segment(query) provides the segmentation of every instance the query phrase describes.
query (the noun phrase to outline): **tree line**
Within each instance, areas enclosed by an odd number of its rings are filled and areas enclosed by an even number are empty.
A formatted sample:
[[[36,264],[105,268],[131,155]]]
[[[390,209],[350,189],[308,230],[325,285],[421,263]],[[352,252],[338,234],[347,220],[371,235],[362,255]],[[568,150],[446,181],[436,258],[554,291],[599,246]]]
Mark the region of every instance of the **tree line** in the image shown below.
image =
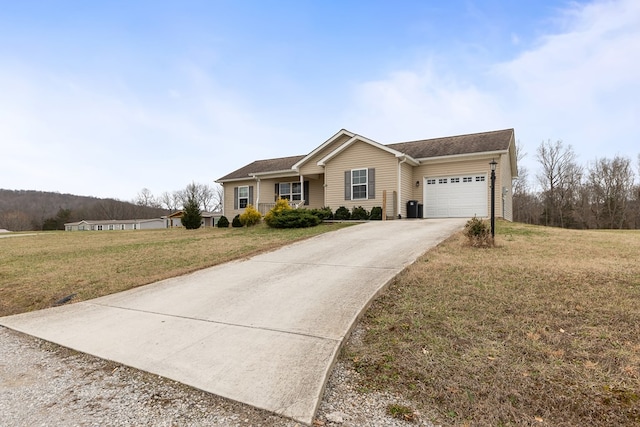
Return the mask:
[[[578,164],[575,153],[571,145],[566,145],[561,141],[552,142],[548,140],[541,143],[537,148],[535,157],[540,169],[533,178],[538,185],[534,191],[527,168],[519,167],[519,178],[514,182],[513,193],[513,209],[514,221],[540,225],[579,229],[640,229],[640,180],[636,181],[636,175],[632,159],[618,155],[612,158],[597,158],[585,167]],[[526,155],[518,146],[517,150],[518,164]],[[638,173],[640,176],[640,154],[637,160]]]
[[[172,192],[165,192],[155,198],[148,189],[141,190],[133,201],[123,201],[109,198],[105,199],[52,192],[45,192],[30,190],[10,190],[0,189],[0,228],[12,231],[45,230],[63,230],[65,223],[87,220],[116,220],[157,218],[180,210],[190,198],[194,199],[201,210],[214,212],[222,208],[222,187],[191,182],[183,189]]]

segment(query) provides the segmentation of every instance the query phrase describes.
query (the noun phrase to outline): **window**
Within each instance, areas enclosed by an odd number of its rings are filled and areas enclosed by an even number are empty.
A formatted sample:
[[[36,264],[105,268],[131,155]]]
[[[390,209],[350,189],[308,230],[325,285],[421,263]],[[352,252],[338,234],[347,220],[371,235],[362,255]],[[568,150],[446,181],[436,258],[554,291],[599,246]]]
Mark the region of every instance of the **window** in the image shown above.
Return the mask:
[[[290,201],[298,201],[302,200],[301,192],[302,188],[299,182],[294,182],[290,183],[279,183],[279,198],[286,199]]]
[[[476,182],[484,182],[485,180],[485,176],[476,176],[475,179]]]
[[[109,224],[108,229],[110,230],[114,230],[114,228],[113,224]]]
[[[427,179],[427,185],[434,185],[436,184],[436,180],[434,179]]]
[[[472,177],[464,177],[463,180],[463,182],[468,183],[473,181]]]
[[[120,228],[121,230],[125,230],[125,224],[121,224]]]
[[[97,228],[98,231],[103,231],[103,227],[102,225],[98,225]]]
[[[446,178],[440,178],[438,181],[439,184],[446,184],[448,181],[448,179]]]
[[[367,199],[367,169],[357,169],[351,171],[352,179],[352,200],[359,199]]]
[[[248,186],[244,186],[242,187],[238,187],[238,205],[240,209],[246,208],[249,203],[249,188]]]
[[[449,182],[454,183],[458,183],[460,182],[460,178],[458,177],[454,178],[451,178],[451,181]]]

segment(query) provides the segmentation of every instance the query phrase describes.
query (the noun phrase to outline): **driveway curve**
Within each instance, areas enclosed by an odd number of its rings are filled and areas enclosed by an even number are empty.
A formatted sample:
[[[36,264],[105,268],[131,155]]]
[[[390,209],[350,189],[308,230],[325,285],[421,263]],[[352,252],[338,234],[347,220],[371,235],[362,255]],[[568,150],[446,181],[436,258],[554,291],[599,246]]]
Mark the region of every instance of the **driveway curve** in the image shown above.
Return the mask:
[[[0,325],[82,352],[156,374],[211,393],[287,416],[305,424],[311,424],[339,349],[359,316],[377,294],[401,271],[424,253],[463,227],[465,219],[442,219],[438,220],[401,220],[370,222],[328,233],[244,260],[228,263],[116,294],[65,306],[0,318]]]

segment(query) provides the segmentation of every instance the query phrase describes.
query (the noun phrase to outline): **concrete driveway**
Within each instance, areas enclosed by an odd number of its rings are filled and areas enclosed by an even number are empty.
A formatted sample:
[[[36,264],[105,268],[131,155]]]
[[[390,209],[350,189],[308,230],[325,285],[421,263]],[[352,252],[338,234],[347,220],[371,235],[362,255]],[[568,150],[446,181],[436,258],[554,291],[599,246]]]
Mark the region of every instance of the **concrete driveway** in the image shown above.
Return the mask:
[[[83,352],[149,372],[231,399],[287,416],[306,424],[311,424],[339,348],[360,314],[377,294],[391,279],[423,253],[463,227],[464,219],[404,220],[371,222],[328,233],[244,260],[225,264],[105,297],[55,308],[0,318],[0,325]]]

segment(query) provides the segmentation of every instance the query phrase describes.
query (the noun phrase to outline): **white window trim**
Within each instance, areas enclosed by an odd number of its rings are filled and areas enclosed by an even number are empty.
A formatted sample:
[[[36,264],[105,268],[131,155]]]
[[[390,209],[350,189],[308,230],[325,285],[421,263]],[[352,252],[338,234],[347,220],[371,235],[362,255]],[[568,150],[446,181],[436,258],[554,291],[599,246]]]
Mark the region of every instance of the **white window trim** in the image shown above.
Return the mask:
[[[238,189],[238,197],[237,204],[239,209],[245,209],[249,204],[249,187],[248,185],[246,186],[239,186]],[[241,191],[242,189],[246,189],[246,196],[241,196]],[[245,206],[242,206],[241,200],[244,200],[242,199],[246,199],[246,201]]]
[[[292,201],[302,201],[302,186],[299,182],[295,181],[293,182],[282,182],[278,183],[279,193],[278,197],[281,199],[283,198]],[[282,193],[282,188],[283,184],[289,186],[289,193]],[[293,189],[294,185],[299,185],[299,191],[295,193]],[[295,196],[299,196],[296,199]]]
[[[361,168],[357,169],[351,169],[351,200],[367,200],[368,198],[369,187],[368,176],[368,168]],[[354,183],[354,172],[358,172],[360,171],[364,171],[364,175],[365,181],[364,183],[360,182],[361,183]],[[360,197],[356,198],[354,196],[354,187],[359,186],[364,186],[365,190],[364,197]]]

